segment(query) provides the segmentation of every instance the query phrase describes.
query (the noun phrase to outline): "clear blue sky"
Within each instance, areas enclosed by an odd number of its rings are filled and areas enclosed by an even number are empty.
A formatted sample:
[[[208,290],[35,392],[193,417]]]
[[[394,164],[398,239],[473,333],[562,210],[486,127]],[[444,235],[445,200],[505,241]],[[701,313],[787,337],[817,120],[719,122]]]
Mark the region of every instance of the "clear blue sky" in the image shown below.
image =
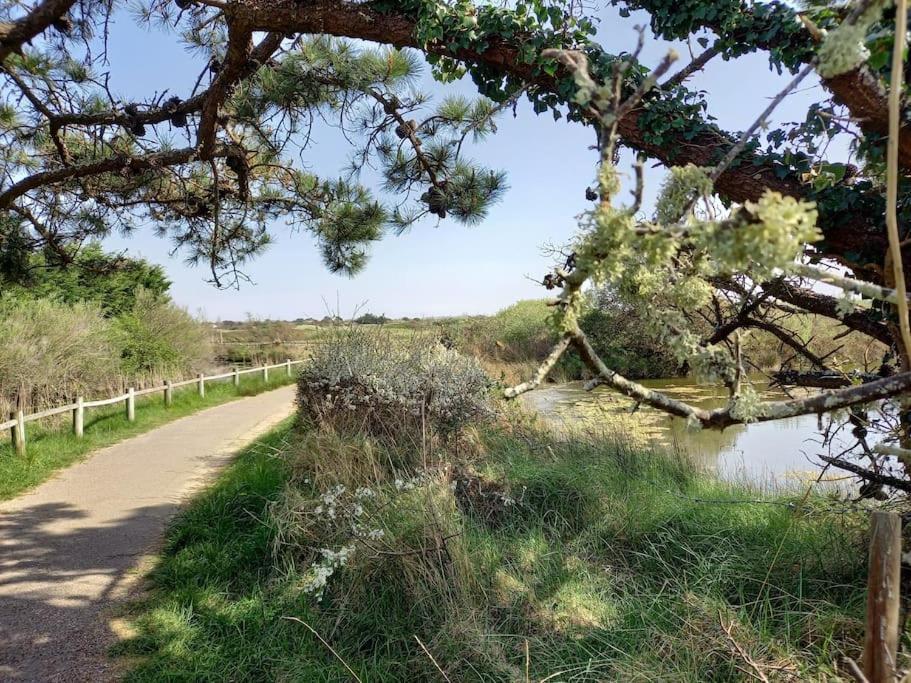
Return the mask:
[[[546,292],[528,278],[542,276],[550,266],[541,246],[568,241],[576,231],[576,216],[586,208],[583,189],[594,180],[596,154],[589,148],[594,141],[592,129],[562,121],[554,122],[549,112],[537,117],[523,101],[515,118],[508,112],[498,120],[499,132],[469,152],[476,160],[508,172],[510,189],[483,224],[468,229],[451,221],[421,223],[403,236],[391,235],[374,247],[368,267],[353,279],[327,273],[308,233],[293,233],[280,221],[273,226],[274,244],[245,269],[253,281],[236,290],[218,290],[205,282],[206,270],[187,267],[179,254],[170,257],[171,245],[146,228],[128,238],[112,237],[105,244],[163,265],[173,282],[172,296],[180,304],[211,319],[240,319],[248,315],[288,319],[325,315],[328,308],[347,316],[357,307],[393,317],[491,313],[519,299],[545,296]],[[115,94],[138,97],[163,88],[183,96],[191,89],[199,68],[169,35],[134,27],[130,16],[119,16],[109,44]],[[787,80],[770,71],[764,53],[729,62],[715,60],[689,84],[709,92],[710,112],[729,131],[747,127]],[[318,136],[304,156],[311,170],[323,176],[335,176],[343,170],[351,149],[332,131]],[[601,10],[600,42],[613,53],[632,49],[635,44],[634,24],[649,24],[644,13],[622,20],[609,8]],[[802,120],[808,103],[820,97],[819,86],[813,84],[790,96],[778,109],[774,121]],[[643,62],[655,65],[670,45],[648,36]],[[443,86],[424,76],[425,89],[439,97],[453,89],[473,95],[471,83]],[[654,197],[662,177],[661,168],[649,170],[647,199]],[[677,44],[681,67],[687,63],[687,46]]]

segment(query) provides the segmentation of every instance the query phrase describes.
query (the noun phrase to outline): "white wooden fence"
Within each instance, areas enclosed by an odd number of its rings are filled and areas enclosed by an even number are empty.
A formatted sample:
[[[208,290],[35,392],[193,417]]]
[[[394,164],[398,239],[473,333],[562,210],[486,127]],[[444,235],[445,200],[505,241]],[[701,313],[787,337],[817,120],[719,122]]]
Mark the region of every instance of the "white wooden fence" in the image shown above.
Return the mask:
[[[0,422],[0,431],[9,429],[14,449],[17,454],[24,455],[26,447],[26,423],[68,412],[72,412],[72,432],[79,439],[83,436],[85,410],[124,402],[127,420],[135,421],[135,397],[162,392],[165,406],[170,406],[173,398],[173,390],[180,387],[195,384],[200,397],[205,397],[205,382],[231,378],[235,387],[240,385],[240,374],[261,373],[263,381],[268,381],[269,369],[284,368],[289,378],[292,373],[291,367],[304,361],[293,361],[289,359],[282,363],[241,370],[235,367],[231,372],[210,376],[206,376],[201,373],[195,378],[178,382],[167,381],[162,385],[139,390],[129,388],[125,394],[100,400],[86,401],[81,396],[73,403],[26,415],[22,410],[18,410],[7,422]]]

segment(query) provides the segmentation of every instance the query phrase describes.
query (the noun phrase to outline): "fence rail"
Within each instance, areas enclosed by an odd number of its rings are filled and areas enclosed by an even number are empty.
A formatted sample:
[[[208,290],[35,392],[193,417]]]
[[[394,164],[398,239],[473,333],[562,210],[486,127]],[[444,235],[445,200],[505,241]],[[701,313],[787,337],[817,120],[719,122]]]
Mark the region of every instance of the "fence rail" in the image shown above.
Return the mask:
[[[200,374],[195,378],[176,382],[166,381],[163,385],[137,390],[130,388],[122,395],[90,401],[85,401],[82,397],[78,397],[76,402],[43,410],[35,413],[26,414],[21,410],[15,411],[7,422],[0,422],[0,430],[9,429],[14,450],[21,455],[25,453],[26,443],[26,423],[68,412],[72,413],[74,436],[83,437],[84,413],[86,409],[124,403],[127,416],[130,422],[135,420],[135,398],[155,393],[163,393],[165,406],[172,405],[173,389],[196,384],[200,397],[205,396],[206,382],[228,379],[232,379],[235,386],[239,385],[241,375],[252,373],[261,373],[263,380],[268,380],[269,370],[283,368],[290,378],[292,366],[305,362],[300,360],[293,361],[289,359],[282,363],[260,366],[241,370],[236,368],[229,372],[208,376]]]

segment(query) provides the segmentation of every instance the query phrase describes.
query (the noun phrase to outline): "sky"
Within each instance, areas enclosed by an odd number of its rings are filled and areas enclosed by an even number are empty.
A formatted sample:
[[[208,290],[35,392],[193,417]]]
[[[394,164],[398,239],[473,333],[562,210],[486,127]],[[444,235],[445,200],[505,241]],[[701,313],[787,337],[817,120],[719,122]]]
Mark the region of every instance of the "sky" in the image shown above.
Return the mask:
[[[597,158],[592,128],[553,119],[549,112],[536,116],[527,102],[499,116],[497,133],[467,151],[470,157],[490,167],[506,170],[510,189],[481,224],[468,228],[451,221],[423,221],[401,236],[391,234],[373,246],[368,266],[353,278],[328,273],[309,233],[292,231],[280,220],[272,226],[273,245],[244,268],[251,280],[236,289],[219,290],[206,281],[207,270],[186,265],[179,253],[171,255],[171,243],[155,236],[151,228],[138,230],[128,238],[113,235],[104,246],[161,264],[172,281],[171,297],[179,304],[210,320],[291,319],[369,311],[395,318],[493,313],[521,299],[540,298],[548,293],[537,283],[552,265],[544,247],[568,243],[577,230],[577,216],[586,209],[585,188],[594,182]],[[110,33],[109,50],[113,91],[126,97],[144,97],[157,90],[184,95],[191,89],[200,68],[170,35],[136,26],[129,15],[119,15]],[[769,69],[766,54],[758,53],[728,63],[717,58],[688,82],[690,87],[709,92],[710,113],[724,129],[735,131],[746,128],[789,79]],[[337,177],[345,168],[352,149],[333,130],[320,131],[303,157],[309,170],[326,177]],[[648,16],[641,12],[622,20],[611,7],[599,10],[599,42],[612,53],[633,50],[636,40],[635,24],[648,25]],[[773,122],[803,120],[808,104],[820,98],[820,85],[812,83],[787,97],[773,115]],[[476,95],[470,81],[446,85],[435,83],[426,69],[419,86],[437,99],[453,92]],[[641,62],[655,66],[671,45],[648,33]],[[654,199],[664,174],[661,168],[647,168],[646,206]],[[681,54],[677,69],[688,63],[689,48],[679,43],[673,45]],[[366,173],[361,180],[370,187],[372,177]],[[631,156],[623,158],[628,170]]]

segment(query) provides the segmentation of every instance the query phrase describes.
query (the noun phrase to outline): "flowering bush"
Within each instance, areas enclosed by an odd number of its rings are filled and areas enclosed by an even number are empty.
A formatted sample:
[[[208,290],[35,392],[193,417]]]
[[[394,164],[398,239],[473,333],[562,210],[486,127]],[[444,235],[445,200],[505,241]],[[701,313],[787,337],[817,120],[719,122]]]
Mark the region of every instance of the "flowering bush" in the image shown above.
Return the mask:
[[[343,328],[332,333],[318,346],[300,374],[298,386],[298,403],[301,416],[311,423],[362,430],[375,437],[426,443],[436,434],[448,439],[457,435],[468,425],[487,418],[492,412],[488,401],[490,380],[476,361],[442,345],[432,338],[416,336],[410,340],[395,338],[383,331],[366,331],[356,328]]]
[[[292,477],[281,496],[270,505],[268,518],[274,531],[273,551],[277,564],[295,576],[299,589],[321,603],[337,577],[355,566],[359,569],[352,576],[364,576],[390,568],[398,576],[413,575],[406,583],[415,596],[428,589],[425,583],[450,585],[466,573],[467,558],[459,555],[460,518],[453,493],[457,485],[449,480],[447,468],[432,468],[409,476],[403,473],[387,483],[368,481],[357,487],[337,484],[324,488],[308,477]],[[442,567],[438,561],[440,552],[447,553],[449,559]],[[296,451],[286,457],[294,460]],[[348,590],[356,590],[349,582]]]

